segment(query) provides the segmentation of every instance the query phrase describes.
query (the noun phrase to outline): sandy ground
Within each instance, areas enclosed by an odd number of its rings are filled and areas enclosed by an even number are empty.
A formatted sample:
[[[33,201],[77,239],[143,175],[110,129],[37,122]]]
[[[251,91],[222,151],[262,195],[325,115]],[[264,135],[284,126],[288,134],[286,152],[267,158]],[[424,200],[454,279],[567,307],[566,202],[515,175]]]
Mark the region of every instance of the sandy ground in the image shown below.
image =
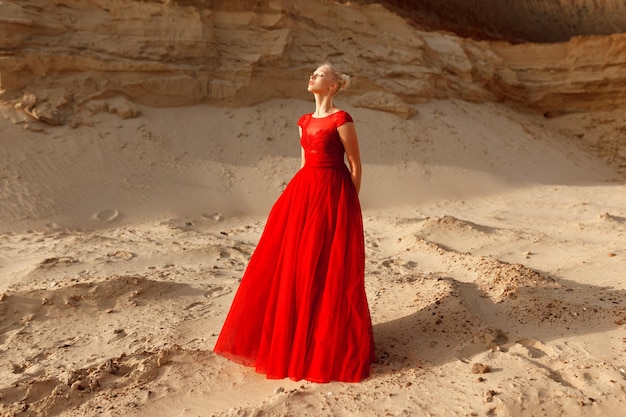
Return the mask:
[[[270,380],[210,352],[271,204],[299,165],[296,119],[313,107],[306,101],[276,100],[250,108],[230,109],[207,106],[167,109],[142,108],[140,117],[123,120],[112,114],[85,111],[81,127],[46,127],[24,120],[10,109],[0,109],[0,154],[0,416],[618,416],[626,405],[626,186],[616,158],[626,119],[620,112],[566,115],[552,120],[499,105],[441,101],[416,106],[417,115],[406,121],[390,114],[344,106],[356,120],[365,165],[362,193],[367,255],[366,283],[379,359],[369,379],[357,384]]]

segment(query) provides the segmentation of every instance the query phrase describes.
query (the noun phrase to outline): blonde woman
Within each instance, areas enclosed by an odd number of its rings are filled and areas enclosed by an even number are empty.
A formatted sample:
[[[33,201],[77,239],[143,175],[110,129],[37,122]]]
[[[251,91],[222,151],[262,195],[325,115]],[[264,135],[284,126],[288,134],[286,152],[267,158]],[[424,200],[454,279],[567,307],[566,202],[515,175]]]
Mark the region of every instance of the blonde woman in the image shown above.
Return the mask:
[[[308,90],[315,97],[315,111],[300,118],[298,122],[302,152],[302,166],[287,186],[272,208],[263,233],[247,267],[215,347],[215,352],[234,361],[250,366],[272,379],[290,378],[294,380],[304,379],[320,383],[332,381],[356,382],[368,377],[370,364],[374,361],[374,345],[371,320],[364,287],[364,242],[361,210],[358,197],[361,181],[361,161],[357,136],[352,116],[334,105],[333,99],[338,92],[348,87],[350,79],[327,63],[317,68],[309,78]]]

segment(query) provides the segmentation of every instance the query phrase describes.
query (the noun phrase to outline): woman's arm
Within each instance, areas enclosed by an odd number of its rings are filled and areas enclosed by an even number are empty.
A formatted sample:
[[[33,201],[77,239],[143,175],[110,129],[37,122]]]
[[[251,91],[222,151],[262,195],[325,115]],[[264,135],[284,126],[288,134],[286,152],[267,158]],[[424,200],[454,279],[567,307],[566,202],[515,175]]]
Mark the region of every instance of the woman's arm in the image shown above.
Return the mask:
[[[301,168],[303,168],[305,164],[305,153],[304,148],[301,147]],[[300,140],[302,137],[302,129],[303,128],[299,127],[299,132]]]
[[[352,179],[357,192],[358,194],[360,190],[362,171],[362,167],[358,140],[356,130],[353,122],[348,122],[338,127],[337,129],[344,147],[346,154]]]

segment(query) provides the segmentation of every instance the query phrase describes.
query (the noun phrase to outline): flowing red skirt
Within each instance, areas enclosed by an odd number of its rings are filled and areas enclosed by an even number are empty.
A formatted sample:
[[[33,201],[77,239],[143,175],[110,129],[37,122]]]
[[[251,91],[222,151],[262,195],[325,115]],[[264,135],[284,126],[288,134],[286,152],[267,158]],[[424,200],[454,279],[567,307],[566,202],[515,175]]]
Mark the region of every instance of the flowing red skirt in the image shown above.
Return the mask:
[[[356,382],[368,377],[370,364],[374,361],[374,346],[371,320],[364,285],[364,272],[365,264],[363,226],[360,204],[347,167],[305,167],[297,172],[271,210],[264,231],[248,265],[214,349],[220,355],[248,366],[272,379],[290,378],[294,380],[304,379],[315,382],[343,381]]]

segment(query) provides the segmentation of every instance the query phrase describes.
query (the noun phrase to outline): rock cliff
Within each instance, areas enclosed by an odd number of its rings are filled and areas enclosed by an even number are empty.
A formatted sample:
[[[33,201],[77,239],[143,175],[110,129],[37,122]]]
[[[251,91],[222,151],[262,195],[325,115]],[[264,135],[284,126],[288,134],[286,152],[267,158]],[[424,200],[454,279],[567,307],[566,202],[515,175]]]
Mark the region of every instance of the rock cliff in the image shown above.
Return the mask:
[[[443,30],[452,31],[464,37],[507,40],[515,43],[526,42],[564,42],[575,36],[592,35],[606,35],[626,32],[626,3],[621,0],[511,0],[507,1],[497,0],[439,0],[435,2],[431,0],[382,0],[383,3],[391,7],[397,12],[405,16],[417,26],[433,30]]]
[[[316,64],[329,60],[354,77],[353,87],[343,98],[352,105],[387,110],[408,118],[414,111],[411,105],[431,99],[458,98],[470,101],[506,101],[551,115],[575,111],[623,107],[626,103],[626,33],[574,37],[559,43],[524,43],[466,38],[471,24],[480,25],[479,14],[468,14],[467,30],[459,35],[419,26],[414,18],[417,2],[350,2],[342,3],[320,0],[248,0],[226,1],[185,0],[142,1],[112,0],[21,0],[0,3],[0,101],[49,124],[80,123],[82,111],[113,111],[127,118],[137,113],[131,102],[157,106],[179,106],[204,102],[233,106],[247,105],[273,98],[309,98],[304,83]],[[605,11],[613,17],[607,28],[622,29],[624,3],[609,0]],[[525,11],[529,17],[548,2],[528,0]],[[505,12],[495,10],[480,16],[496,20]],[[522,1],[517,1],[504,25],[515,17]],[[130,100],[112,105],[110,97],[123,97]],[[446,8],[455,3],[447,0]],[[579,2],[581,6],[595,2]]]

